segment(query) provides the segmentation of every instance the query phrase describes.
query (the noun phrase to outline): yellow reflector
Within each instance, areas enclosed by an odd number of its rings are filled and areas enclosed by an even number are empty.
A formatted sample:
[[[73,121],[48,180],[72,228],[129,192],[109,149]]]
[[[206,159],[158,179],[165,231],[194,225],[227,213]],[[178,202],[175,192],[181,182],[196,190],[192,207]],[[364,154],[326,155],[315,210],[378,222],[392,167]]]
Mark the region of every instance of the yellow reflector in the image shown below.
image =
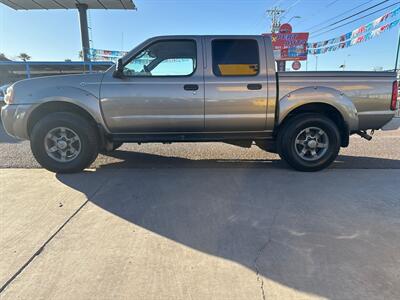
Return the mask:
[[[258,72],[258,65],[256,64],[219,64],[218,66],[221,74],[222,76],[243,75],[243,76],[256,75]]]

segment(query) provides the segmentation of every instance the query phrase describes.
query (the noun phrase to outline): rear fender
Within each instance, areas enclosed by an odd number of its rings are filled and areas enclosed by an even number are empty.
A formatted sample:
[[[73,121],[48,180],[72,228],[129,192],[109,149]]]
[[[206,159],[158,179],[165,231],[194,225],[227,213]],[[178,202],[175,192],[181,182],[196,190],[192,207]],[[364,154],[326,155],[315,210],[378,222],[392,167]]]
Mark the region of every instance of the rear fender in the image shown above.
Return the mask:
[[[278,125],[280,125],[287,116],[294,110],[306,104],[318,103],[322,103],[330,105],[338,110],[342,116],[350,132],[358,130],[359,121],[356,108],[351,99],[341,92],[332,88],[315,86],[317,87],[307,87],[296,90],[282,97],[279,102],[279,116]]]

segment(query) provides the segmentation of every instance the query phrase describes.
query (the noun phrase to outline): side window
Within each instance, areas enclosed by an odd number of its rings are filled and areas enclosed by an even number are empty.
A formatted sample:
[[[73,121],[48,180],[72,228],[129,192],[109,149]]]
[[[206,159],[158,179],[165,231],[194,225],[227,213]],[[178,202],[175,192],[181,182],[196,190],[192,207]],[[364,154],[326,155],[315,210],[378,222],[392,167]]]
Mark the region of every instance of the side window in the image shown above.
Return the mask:
[[[246,39],[225,39],[221,40],[212,40],[212,50],[213,72],[216,76],[254,76],[258,74],[259,70],[259,56],[258,43],[256,40]]]
[[[135,77],[152,76],[158,77],[175,76],[189,76],[195,72],[197,61],[197,55],[196,42],[192,40],[179,40],[167,41],[163,41],[155,42],[135,56],[124,68],[123,72],[125,76]]]

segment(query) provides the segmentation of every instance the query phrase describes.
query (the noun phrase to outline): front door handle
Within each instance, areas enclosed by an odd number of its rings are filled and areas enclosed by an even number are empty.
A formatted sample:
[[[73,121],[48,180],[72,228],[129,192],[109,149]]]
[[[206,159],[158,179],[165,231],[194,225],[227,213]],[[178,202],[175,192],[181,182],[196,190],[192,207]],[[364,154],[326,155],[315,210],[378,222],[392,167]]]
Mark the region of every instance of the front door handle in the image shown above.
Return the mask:
[[[184,85],[184,89],[187,91],[197,91],[199,88],[199,86],[195,84],[186,84],[188,85]]]
[[[262,84],[248,84],[247,87],[248,90],[261,90],[262,88]]]

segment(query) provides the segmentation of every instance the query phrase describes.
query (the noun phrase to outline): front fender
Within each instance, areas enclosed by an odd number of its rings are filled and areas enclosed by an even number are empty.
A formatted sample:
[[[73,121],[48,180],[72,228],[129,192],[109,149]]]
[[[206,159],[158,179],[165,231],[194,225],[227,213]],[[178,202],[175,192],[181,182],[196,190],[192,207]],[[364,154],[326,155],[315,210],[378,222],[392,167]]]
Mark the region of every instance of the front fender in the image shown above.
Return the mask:
[[[34,99],[35,107],[39,106],[45,103],[58,101],[59,102],[64,102],[76,105],[88,112],[98,124],[104,125],[100,106],[100,102],[98,98],[93,94],[88,91],[76,87],[64,86],[55,87],[44,89],[36,92],[31,95]]]
[[[343,93],[330,87],[320,87],[307,87],[296,90],[284,96],[279,102],[279,117],[278,124],[281,124],[283,120],[287,117],[290,112],[306,104],[319,103],[327,104],[335,108],[339,111],[346,123],[350,131],[358,130],[359,121],[356,108],[352,101]]]

